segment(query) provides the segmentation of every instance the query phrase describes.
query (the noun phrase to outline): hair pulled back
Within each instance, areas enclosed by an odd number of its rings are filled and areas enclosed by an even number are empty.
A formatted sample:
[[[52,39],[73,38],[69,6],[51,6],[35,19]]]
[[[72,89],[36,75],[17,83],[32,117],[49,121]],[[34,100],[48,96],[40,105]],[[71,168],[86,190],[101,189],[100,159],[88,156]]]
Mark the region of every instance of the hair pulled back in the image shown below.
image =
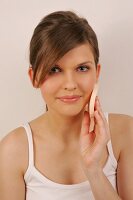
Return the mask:
[[[41,85],[45,79],[46,76],[55,63],[62,57],[70,50],[80,45],[88,42],[92,50],[94,56],[96,67],[99,60],[99,53],[97,37],[95,33],[91,27],[86,19],[77,15],[77,14],[72,11],[56,11],[45,16],[36,27],[33,33],[33,35],[30,42],[30,54],[29,56],[30,64],[33,70],[33,86],[35,82],[36,79],[37,81],[37,86]]]

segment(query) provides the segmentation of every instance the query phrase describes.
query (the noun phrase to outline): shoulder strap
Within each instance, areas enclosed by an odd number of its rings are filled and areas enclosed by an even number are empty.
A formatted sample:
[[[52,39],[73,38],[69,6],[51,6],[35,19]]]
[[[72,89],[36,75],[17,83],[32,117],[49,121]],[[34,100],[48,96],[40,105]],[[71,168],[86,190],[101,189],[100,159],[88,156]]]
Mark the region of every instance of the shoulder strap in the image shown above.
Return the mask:
[[[108,123],[109,123],[108,116],[108,112],[104,112],[104,114]]]
[[[107,144],[108,151],[111,159],[112,161],[113,166],[116,168],[117,164],[117,161],[114,155],[113,150],[111,139],[110,139]],[[105,114],[106,119],[109,125],[108,113],[107,112],[103,113]]]
[[[30,126],[28,122],[27,122],[23,124],[22,123],[22,127],[26,128],[25,129],[28,141],[29,153],[29,166],[33,166],[34,164],[34,159],[33,154],[34,156],[33,147],[33,143],[32,132]]]
[[[117,166],[117,161],[114,155],[112,145],[111,139],[110,139],[107,145],[109,154],[113,165],[115,169]]]

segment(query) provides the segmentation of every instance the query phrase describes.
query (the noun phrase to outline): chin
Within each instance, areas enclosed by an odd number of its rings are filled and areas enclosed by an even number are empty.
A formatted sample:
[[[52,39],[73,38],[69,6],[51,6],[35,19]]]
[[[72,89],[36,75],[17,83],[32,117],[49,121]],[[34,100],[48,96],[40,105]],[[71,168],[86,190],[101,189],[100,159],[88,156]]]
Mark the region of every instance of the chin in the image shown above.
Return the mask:
[[[70,117],[74,117],[81,114],[83,112],[84,108],[80,109],[82,108],[64,108],[63,110],[63,108],[59,110],[58,113],[63,116]]]

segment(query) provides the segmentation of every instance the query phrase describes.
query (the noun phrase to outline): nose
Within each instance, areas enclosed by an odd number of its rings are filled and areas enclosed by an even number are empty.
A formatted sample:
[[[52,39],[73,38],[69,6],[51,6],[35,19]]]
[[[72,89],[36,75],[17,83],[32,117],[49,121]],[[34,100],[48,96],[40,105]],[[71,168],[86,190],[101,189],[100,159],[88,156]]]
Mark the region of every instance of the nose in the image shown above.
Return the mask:
[[[77,85],[74,75],[69,73],[70,74],[68,74],[65,76],[64,87],[65,90],[70,90],[68,91],[75,90],[77,87]]]

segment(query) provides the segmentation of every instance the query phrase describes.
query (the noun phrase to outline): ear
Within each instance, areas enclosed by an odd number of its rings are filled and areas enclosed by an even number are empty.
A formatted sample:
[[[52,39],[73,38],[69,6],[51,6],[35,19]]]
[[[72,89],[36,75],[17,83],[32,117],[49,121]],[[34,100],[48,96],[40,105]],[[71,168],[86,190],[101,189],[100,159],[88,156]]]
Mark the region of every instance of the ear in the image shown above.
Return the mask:
[[[33,75],[34,73],[32,67],[29,67],[28,71],[28,75],[30,79],[33,86],[33,87],[37,88],[37,83],[36,80],[34,85],[33,83]]]
[[[97,64],[96,77],[97,81],[99,78],[101,69],[101,65],[99,64]]]

